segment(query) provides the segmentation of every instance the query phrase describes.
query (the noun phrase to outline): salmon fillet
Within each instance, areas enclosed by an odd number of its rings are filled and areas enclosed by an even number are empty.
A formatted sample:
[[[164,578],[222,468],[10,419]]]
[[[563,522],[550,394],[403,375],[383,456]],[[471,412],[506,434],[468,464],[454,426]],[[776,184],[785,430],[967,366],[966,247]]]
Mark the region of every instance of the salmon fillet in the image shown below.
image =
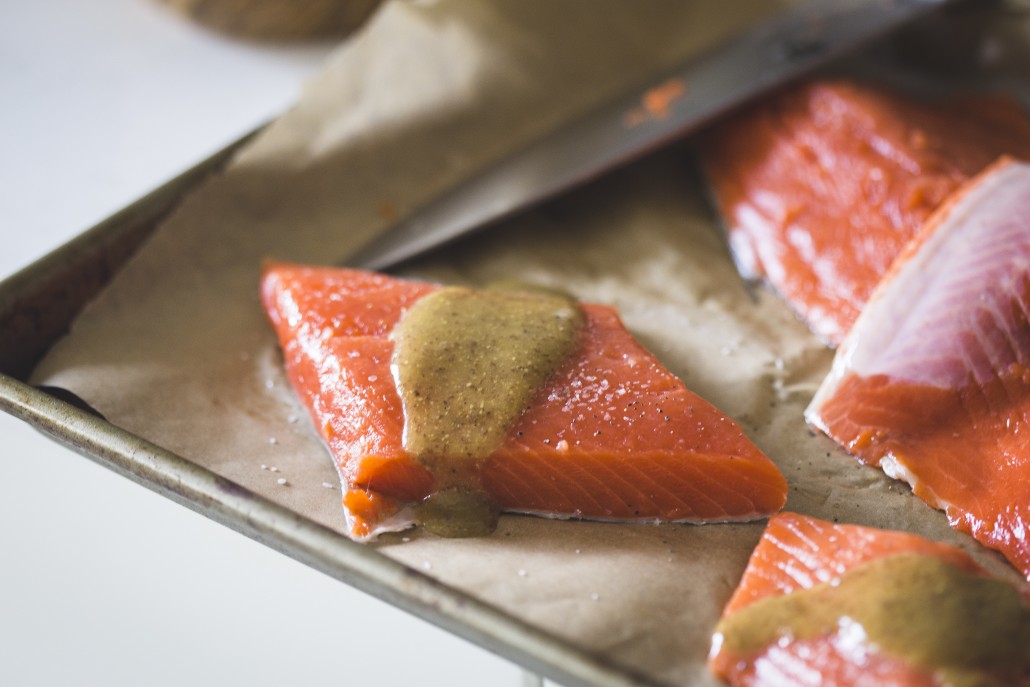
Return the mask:
[[[807,419],[862,461],[909,483],[918,497],[945,511],[952,525],[1002,553],[1030,580],[1030,165],[1003,159],[961,189],[937,211],[887,274],[836,356],[832,369],[807,410]]]
[[[750,520],[765,517],[785,505],[787,483],[773,463],[749,440],[735,422],[689,390],[633,339],[611,307],[583,304],[585,320],[576,352],[560,367],[508,433],[506,441],[481,464],[481,485],[504,511],[604,520],[701,522]],[[440,287],[352,269],[273,264],[267,267],[262,285],[262,299],[282,345],[288,376],[331,452],[344,486],[344,505],[351,534],[358,540],[411,524],[404,507],[434,492],[435,477],[403,448],[404,414],[390,366],[393,343],[388,336],[409,306]]]
[[[948,194],[1004,153],[1030,160],[1030,121],[1015,100],[1004,96],[971,96],[933,103],[918,102],[885,89],[842,80],[813,81],[780,93],[701,134],[698,139],[704,167],[714,196],[724,218],[734,258],[745,277],[765,279],[823,340],[838,345],[852,326],[882,275],[929,215]]]
[[[781,513],[771,518],[738,586],[724,610],[723,620],[758,602],[821,586],[839,584],[843,574],[878,559],[906,553],[935,558],[979,578],[988,576],[964,551],[911,534],[852,525],[839,525],[793,513]],[[785,630],[780,633],[780,638],[748,656],[733,655],[717,631],[708,662],[714,673],[735,687],[937,687],[945,684],[935,672],[892,654],[890,646],[878,647],[843,622],[830,633],[812,637],[793,637]],[[1026,685],[1030,675],[1017,669],[1017,674],[980,676],[983,685]],[[1015,598],[1022,601],[1022,630],[1025,635],[1030,617],[1027,589],[1016,590]],[[909,622],[908,618],[898,617],[897,623]],[[869,599],[869,604],[883,602],[878,599]]]

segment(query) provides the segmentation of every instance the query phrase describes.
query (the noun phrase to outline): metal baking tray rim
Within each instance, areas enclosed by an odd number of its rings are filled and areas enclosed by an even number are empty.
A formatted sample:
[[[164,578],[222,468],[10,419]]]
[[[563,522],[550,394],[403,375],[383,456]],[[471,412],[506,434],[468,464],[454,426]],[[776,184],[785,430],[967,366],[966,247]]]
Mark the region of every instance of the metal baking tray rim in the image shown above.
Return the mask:
[[[526,668],[568,686],[606,686],[655,685],[654,680],[520,620],[491,605],[437,581],[339,533],[279,505],[164,448],[116,426],[58,390],[32,387],[24,381],[43,355],[66,332],[84,305],[91,300],[188,192],[224,166],[234,153],[261,129],[257,129],[0,283],[0,409],[26,422],[50,438],[126,478],[319,571],[423,619]]]

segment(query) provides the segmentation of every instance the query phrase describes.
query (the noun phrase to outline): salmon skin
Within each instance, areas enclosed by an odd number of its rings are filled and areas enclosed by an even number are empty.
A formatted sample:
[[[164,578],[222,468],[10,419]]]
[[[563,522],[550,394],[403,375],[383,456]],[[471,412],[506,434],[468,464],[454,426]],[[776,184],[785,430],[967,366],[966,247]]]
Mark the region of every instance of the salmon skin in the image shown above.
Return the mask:
[[[740,583],[725,608],[714,637],[709,659],[710,670],[734,687],[940,687],[954,683],[932,668],[904,658],[891,646],[878,646],[847,618],[842,618],[830,631],[811,636],[782,627],[776,640],[746,655],[736,654],[727,647],[728,620],[748,608],[803,591],[840,585],[845,575],[876,561],[898,556],[916,556],[950,565],[972,580],[989,577],[963,550],[906,533],[852,525],[840,525],[786,511],[772,517],[747,566]],[[1022,665],[999,672],[983,671],[965,675],[970,685],[1023,686],[1030,684],[1030,665],[1023,650]],[[1016,589],[996,580],[1001,589],[1009,589],[1017,618],[1013,624],[1021,639],[1030,637],[1030,599],[1027,588]],[[952,628],[940,627],[944,615],[932,608],[924,609],[933,626],[934,640],[946,645],[953,640]],[[890,589],[881,589],[862,601],[869,606],[892,603]],[[897,624],[914,622],[911,617],[896,617]]]
[[[866,464],[880,467],[890,476],[907,481],[922,500],[945,511],[952,525],[1002,553],[1030,580],[1030,165],[1004,158],[969,183],[943,205],[892,267],[837,354],[832,369],[806,412],[807,419]]]
[[[781,509],[786,499],[786,481],[780,472],[731,419],[689,390],[631,337],[611,307],[582,304],[585,320],[574,355],[564,362],[511,429],[502,445],[483,461],[478,479],[502,510],[555,517],[626,521],[712,522],[757,520]],[[358,270],[270,264],[262,281],[262,299],[282,346],[288,376],[332,454],[344,488],[344,506],[351,536],[359,540],[411,525],[410,505],[424,499],[436,489],[435,477],[403,448],[404,414],[390,365],[394,344],[389,335],[409,307],[440,287]]]
[[[705,131],[698,139],[703,166],[726,226],[733,256],[744,277],[766,280],[817,335],[834,346],[842,342],[877,284],[906,243],[917,233],[924,220],[952,191],[1004,153],[1030,160],[1030,122],[1016,101],[1006,96],[970,96],[932,103],[916,101],[883,88],[842,80],[815,80],[782,92]]]

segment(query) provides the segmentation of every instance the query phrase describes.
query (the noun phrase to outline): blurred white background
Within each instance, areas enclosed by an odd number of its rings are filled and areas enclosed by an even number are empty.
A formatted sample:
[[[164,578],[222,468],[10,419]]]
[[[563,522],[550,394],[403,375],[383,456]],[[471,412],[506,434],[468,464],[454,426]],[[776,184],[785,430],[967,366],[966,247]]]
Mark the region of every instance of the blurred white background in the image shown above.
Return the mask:
[[[18,420],[0,413],[0,685],[103,685],[108,687],[182,685],[519,685],[522,672],[515,666],[188,511],[51,442]],[[6,277],[291,105],[305,79],[334,46],[326,43],[301,47],[262,47],[227,39],[192,25],[151,0],[7,0],[0,4],[0,227],[0,278]]]

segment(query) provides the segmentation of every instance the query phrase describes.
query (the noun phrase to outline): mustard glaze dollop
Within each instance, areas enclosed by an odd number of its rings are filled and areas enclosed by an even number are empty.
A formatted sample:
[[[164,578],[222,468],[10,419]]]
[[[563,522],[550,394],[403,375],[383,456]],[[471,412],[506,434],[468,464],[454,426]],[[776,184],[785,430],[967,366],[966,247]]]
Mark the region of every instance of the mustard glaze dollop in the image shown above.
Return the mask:
[[[403,316],[390,336],[395,343],[391,366],[404,413],[403,447],[434,475],[438,491],[417,508],[419,522],[442,536],[472,536],[496,525],[496,513],[483,506],[483,495],[478,482],[478,468],[503,442],[538,390],[575,351],[585,316],[571,298],[544,292],[503,289],[477,290],[461,287],[445,287],[417,301]]]
[[[838,580],[788,594],[763,598],[722,619],[716,630],[724,649],[736,656],[747,657],[785,637],[803,639],[833,634],[849,623],[865,636],[865,642],[879,652],[906,660],[936,673],[954,687],[968,687],[1004,684],[995,680],[998,675],[1025,675],[1030,669],[1030,608],[1013,586],[1002,581],[967,571],[933,556],[901,553],[870,561],[845,572]]]

